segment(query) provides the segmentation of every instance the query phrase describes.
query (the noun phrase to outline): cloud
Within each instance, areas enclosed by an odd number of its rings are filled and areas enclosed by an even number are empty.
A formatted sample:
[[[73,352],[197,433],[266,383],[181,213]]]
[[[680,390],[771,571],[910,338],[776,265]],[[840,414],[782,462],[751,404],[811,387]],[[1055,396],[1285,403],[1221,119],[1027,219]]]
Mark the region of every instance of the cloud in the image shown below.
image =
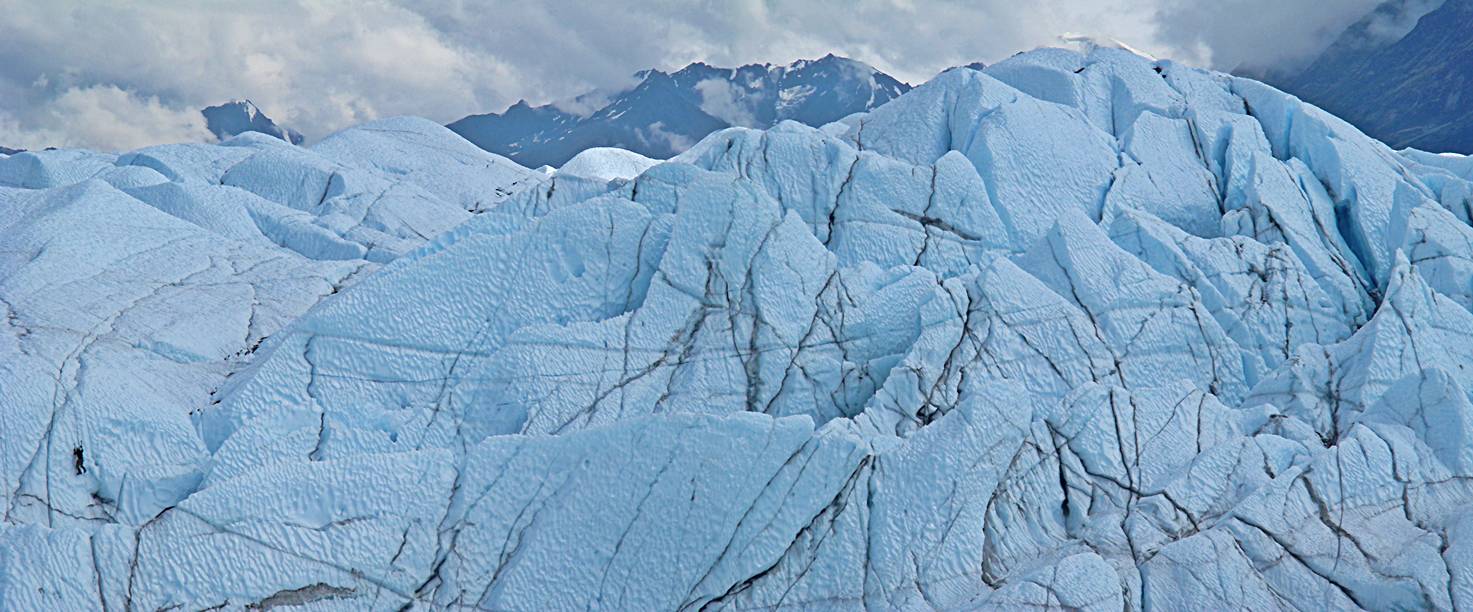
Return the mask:
[[[204,118],[197,108],[171,108],[162,104],[157,97],[141,97],[114,85],[68,88],[49,103],[40,112],[32,114],[30,123],[26,127],[11,117],[0,117],[0,141],[14,147],[38,149],[48,146],[85,147],[109,151],[125,151],[162,143],[214,140],[213,135],[206,130]]]
[[[59,1],[0,0],[0,58],[0,108],[25,125],[41,122],[67,91],[111,85],[177,108],[196,108],[248,96],[272,117],[318,137],[345,126],[386,115],[412,113],[442,119],[478,105],[477,87],[505,87],[507,74],[492,57],[456,46],[415,12],[388,2],[316,2],[307,0],[238,3],[165,1],[133,4]]]
[[[1338,0],[1332,3],[1286,3],[1279,0],[975,0],[806,0],[802,2],[666,0],[548,1],[490,0],[270,0],[263,2],[161,0],[145,3],[0,0],[0,115],[33,136],[57,136],[56,144],[122,142],[129,140],[94,126],[61,124],[49,119],[69,92],[112,87],[167,109],[190,109],[248,96],[272,117],[314,139],[349,125],[386,115],[415,114],[445,123],[471,113],[499,111],[520,98],[536,103],[571,99],[588,91],[626,88],[630,74],[645,68],[674,69],[697,60],[723,65],[815,58],[829,52],[858,59],[915,84],[947,67],[975,61],[995,62],[1021,50],[1055,43],[1063,31],[1118,40],[1156,55],[1219,67],[1304,56],[1372,7],[1377,0]],[[720,107],[720,93],[712,88],[710,101]]]
[[[1187,55],[1195,62],[1224,70],[1239,68],[1262,69],[1301,65],[1311,60],[1349,26],[1375,9],[1384,0],[1336,0],[1332,2],[1301,2],[1278,0],[1219,0],[1212,2],[1181,0],[1164,0],[1155,17],[1160,41],[1164,48],[1176,50],[1178,56]]]
[[[701,99],[700,110],[733,126],[748,127],[757,127],[758,123],[750,109],[741,102],[742,92],[731,83],[723,79],[712,78],[698,82],[695,88]]]
[[[668,131],[662,122],[657,121],[651,124],[647,130],[641,130],[640,134],[648,144],[663,144],[671,150],[680,151],[688,149],[695,145],[695,141],[683,135]]]
[[[582,117],[587,117],[608,105],[618,95],[628,91],[638,85],[640,81],[634,74],[629,74],[623,79],[576,96],[555,100],[551,104],[559,110]]]
[[[1399,4],[1384,4],[1373,13],[1367,24],[1366,30],[1369,35],[1378,40],[1385,41],[1399,40],[1413,29],[1420,18],[1441,6],[1444,0],[1405,0]]]

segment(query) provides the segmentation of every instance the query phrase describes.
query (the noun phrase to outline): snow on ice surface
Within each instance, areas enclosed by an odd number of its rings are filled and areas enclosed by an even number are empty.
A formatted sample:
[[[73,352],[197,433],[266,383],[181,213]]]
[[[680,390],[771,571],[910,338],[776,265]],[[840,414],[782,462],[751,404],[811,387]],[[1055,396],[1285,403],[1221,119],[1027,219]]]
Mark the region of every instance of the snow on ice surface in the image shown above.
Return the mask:
[[[565,609],[1353,608],[1438,609],[1473,606],[1473,431],[1473,186],[1461,158],[1392,151],[1337,119],[1262,84],[1102,48],[1029,52],[983,70],[952,70],[881,107],[817,130],[797,123],[719,131],[667,164],[609,169],[625,159],[604,150],[550,177],[511,166],[418,119],[395,119],[354,128],[308,149],[249,134],[216,146],[174,145],[114,156],[60,151],[1,158],[0,387],[5,516],[0,538],[0,599],[6,609],[247,607]]]
[[[634,152],[610,147],[594,147],[583,151],[576,155],[556,171],[563,174],[604,180],[623,179],[632,179],[659,162]]]

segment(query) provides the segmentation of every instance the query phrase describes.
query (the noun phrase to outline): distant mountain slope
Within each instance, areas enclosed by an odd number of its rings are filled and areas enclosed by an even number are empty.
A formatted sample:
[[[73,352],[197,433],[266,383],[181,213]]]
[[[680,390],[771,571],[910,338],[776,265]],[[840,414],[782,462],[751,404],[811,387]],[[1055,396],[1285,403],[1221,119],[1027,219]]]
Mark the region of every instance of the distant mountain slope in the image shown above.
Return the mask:
[[[1396,148],[1410,147],[1434,151],[1473,152],[1473,44],[1469,29],[1473,22],[1473,0],[1447,0],[1438,7],[1436,0],[1391,0],[1348,29],[1319,58],[1296,76],[1270,78],[1274,85],[1351,122],[1370,135]]]
[[[14,149],[2,146],[0,146],[0,155],[12,155],[24,151],[23,149]]]
[[[766,128],[786,119],[817,126],[875,107],[909,90],[909,86],[865,64],[830,54],[818,60],[801,60],[787,66],[748,65],[733,69],[694,63],[672,74],[653,69],[636,74],[636,86],[603,99],[599,93],[584,95],[569,102],[532,107],[523,100],[500,114],[471,115],[447,126],[483,149],[509,157],[526,167],[559,166],[584,149],[595,147],[617,147],[655,158],[667,158],[681,152],[711,132],[733,126]]]
[[[294,144],[301,144],[304,139],[300,132],[280,126],[262,112],[255,104],[248,100],[234,100],[220,105],[207,107],[200,112],[205,116],[207,129],[221,140],[246,132],[257,132],[276,137]]]

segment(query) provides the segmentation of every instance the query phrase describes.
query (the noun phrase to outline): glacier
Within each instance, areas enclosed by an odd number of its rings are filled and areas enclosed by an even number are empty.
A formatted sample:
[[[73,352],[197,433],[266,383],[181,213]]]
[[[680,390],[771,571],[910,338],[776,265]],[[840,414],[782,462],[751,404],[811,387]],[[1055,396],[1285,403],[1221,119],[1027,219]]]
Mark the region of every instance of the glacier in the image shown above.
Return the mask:
[[[1473,603],[1473,243],[1473,164],[1459,156],[1393,151],[1337,118],[1259,82],[1100,47],[1034,50],[982,69],[956,68],[876,108],[818,128],[795,123],[717,131],[667,163],[597,149],[551,176],[516,166],[425,120],[398,117],[348,129],[306,148],[251,132],[215,145],[166,145],[119,155],[53,150],[0,157],[0,492],[0,607],[7,609],[1061,609],[1460,609]]]

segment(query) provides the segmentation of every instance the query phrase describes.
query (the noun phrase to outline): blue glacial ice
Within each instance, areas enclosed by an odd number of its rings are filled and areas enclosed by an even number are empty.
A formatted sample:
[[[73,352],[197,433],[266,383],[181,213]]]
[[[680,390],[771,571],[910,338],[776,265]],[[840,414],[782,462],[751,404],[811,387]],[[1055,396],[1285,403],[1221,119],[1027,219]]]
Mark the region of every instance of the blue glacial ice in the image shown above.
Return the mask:
[[[1392,150],[1331,115],[1257,82],[1102,48],[1031,51],[982,70],[953,69],[878,108],[817,129],[787,121],[767,130],[726,128],[666,163],[610,151],[589,151],[550,176],[522,168],[421,119],[390,119],[352,128],[306,148],[251,133],[214,145],[168,145],[122,154],[43,150],[0,159],[0,505],[0,608],[11,609],[820,609],[1455,609],[1473,601],[1473,224],[1473,166],[1461,157]]]

